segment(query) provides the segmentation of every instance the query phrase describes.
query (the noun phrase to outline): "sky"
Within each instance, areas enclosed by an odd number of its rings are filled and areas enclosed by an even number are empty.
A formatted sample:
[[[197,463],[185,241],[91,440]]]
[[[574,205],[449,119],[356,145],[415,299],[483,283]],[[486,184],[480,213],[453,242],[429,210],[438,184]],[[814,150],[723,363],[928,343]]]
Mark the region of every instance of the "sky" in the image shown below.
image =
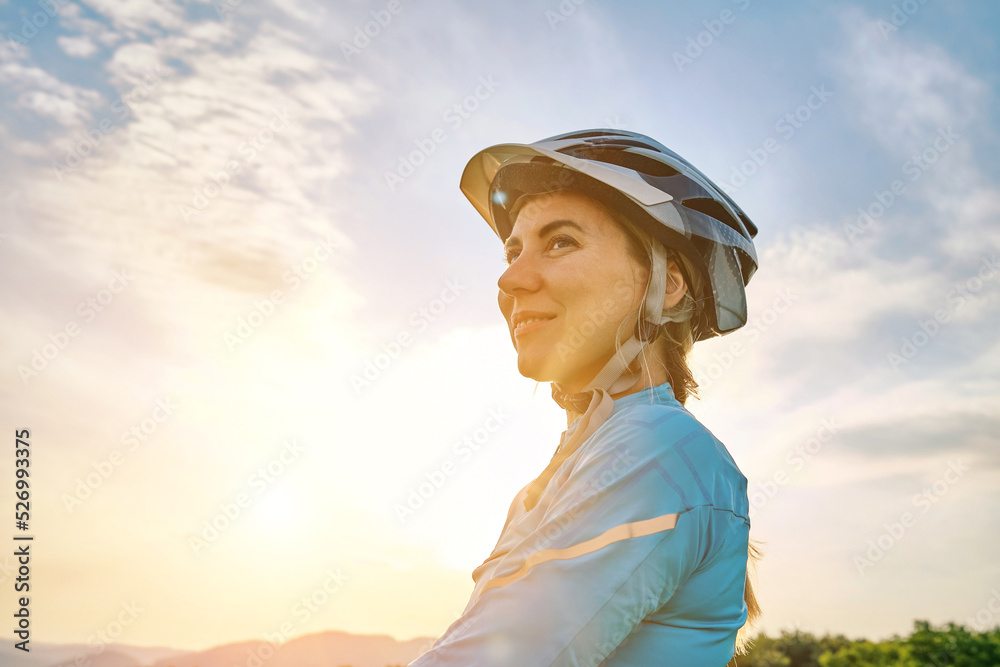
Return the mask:
[[[476,152],[495,143],[531,142],[575,129],[620,128],[648,134],[690,161],[731,194],[757,226],[759,269],[748,285],[749,321],[742,330],[696,344],[690,362],[702,389],[686,407],[725,444],[749,481],[753,538],[764,546],[757,579],[766,632],[796,629],[878,638],[910,631],[913,618],[993,627],[999,586],[1000,416],[1000,143],[997,135],[1000,6],[922,0],[836,3],[531,1],[496,3],[268,0],[117,2],[24,1],[0,3],[0,421],[11,446],[19,429],[30,429],[32,639],[80,643],[118,626],[120,643],[195,649],[287,632],[286,638],[326,630],[437,637],[460,615],[472,590],[471,572],[492,551],[514,494],[545,467],[567,422],[544,384],[522,376],[495,297],[503,263],[499,241],[457,188],[463,167]],[[0,556],[0,613],[14,613],[15,558]],[[4,504],[14,511],[14,446],[0,460]]]

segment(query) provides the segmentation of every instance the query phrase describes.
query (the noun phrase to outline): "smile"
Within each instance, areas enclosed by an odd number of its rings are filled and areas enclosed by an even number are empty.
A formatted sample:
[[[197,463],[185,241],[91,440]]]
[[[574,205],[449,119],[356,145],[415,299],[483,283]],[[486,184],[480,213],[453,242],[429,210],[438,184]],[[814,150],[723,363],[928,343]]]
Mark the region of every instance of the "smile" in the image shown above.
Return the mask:
[[[515,337],[519,337],[525,334],[533,332],[540,328],[554,317],[545,319],[541,318],[531,318],[521,322],[520,322],[514,330]]]

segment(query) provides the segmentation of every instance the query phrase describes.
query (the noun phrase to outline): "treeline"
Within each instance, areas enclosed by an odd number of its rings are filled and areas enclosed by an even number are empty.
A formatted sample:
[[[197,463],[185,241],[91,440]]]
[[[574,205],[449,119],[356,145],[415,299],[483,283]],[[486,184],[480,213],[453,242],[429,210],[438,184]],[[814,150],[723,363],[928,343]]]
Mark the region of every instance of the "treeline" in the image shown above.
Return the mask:
[[[916,620],[912,633],[905,637],[894,636],[890,639],[878,642],[848,639],[842,635],[817,637],[807,632],[783,632],[777,637],[770,637],[763,633],[757,636],[748,655],[739,657],[729,664],[742,667],[1000,667],[1000,627],[980,632],[952,622],[936,628],[926,621]]]

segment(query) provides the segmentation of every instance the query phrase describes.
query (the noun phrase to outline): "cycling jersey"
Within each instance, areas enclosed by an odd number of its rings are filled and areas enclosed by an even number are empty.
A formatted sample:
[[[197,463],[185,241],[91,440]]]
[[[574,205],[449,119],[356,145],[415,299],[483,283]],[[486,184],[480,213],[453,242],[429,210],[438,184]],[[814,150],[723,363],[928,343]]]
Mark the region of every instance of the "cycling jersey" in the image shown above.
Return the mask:
[[[669,382],[615,399],[609,415],[557,468],[534,503],[524,503],[531,484],[524,486],[514,499],[495,549],[473,573],[475,588],[464,612],[428,650],[408,667],[460,667],[641,666],[724,667],[733,656],[737,631],[748,618],[744,597],[749,530],[746,480],[723,444],[674,398]],[[583,419],[577,419],[563,435],[570,438]]]

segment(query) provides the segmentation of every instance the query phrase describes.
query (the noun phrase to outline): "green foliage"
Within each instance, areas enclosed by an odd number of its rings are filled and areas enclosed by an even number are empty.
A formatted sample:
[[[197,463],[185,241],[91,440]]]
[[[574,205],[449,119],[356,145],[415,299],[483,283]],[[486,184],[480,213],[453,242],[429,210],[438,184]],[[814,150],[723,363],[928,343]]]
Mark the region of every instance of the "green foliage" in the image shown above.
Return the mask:
[[[984,632],[971,632],[961,625],[950,623],[940,629],[935,630],[927,621],[915,621],[915,629],[907,641],[918,665],[966,667],[994,667],[1000,664],[1000,630],[996,629]]]
[[[911,634],[905,638],[895,637],[879,642],[864,640],[851,640],[841,635],[819,637],[797,630],[793,632],[783,631],[779,637],[770,637],[762,633],[754,639],[750,652],[745,656],[738,656],[732,664],[744,667],[1000,667],[1000,627],[979,633],[952,622],[935,629],[928,621],[917,620]]]
[[[827,651],[820,655],[818,664],[822,667],[917,667],[921,664],[913,660],[908,646],[892,640],[876,643],[866,640],[857,640],[836,651]]]
[[[748,655],[737,658],[738,667],[819,667],[818,657],[825,651],[834,652],[851,643],[843,636],[826,636],[818,638],[810,633],[797,630],[793,632],[783,631],[779,637],[773,638],[763,633],[757,636]]]

